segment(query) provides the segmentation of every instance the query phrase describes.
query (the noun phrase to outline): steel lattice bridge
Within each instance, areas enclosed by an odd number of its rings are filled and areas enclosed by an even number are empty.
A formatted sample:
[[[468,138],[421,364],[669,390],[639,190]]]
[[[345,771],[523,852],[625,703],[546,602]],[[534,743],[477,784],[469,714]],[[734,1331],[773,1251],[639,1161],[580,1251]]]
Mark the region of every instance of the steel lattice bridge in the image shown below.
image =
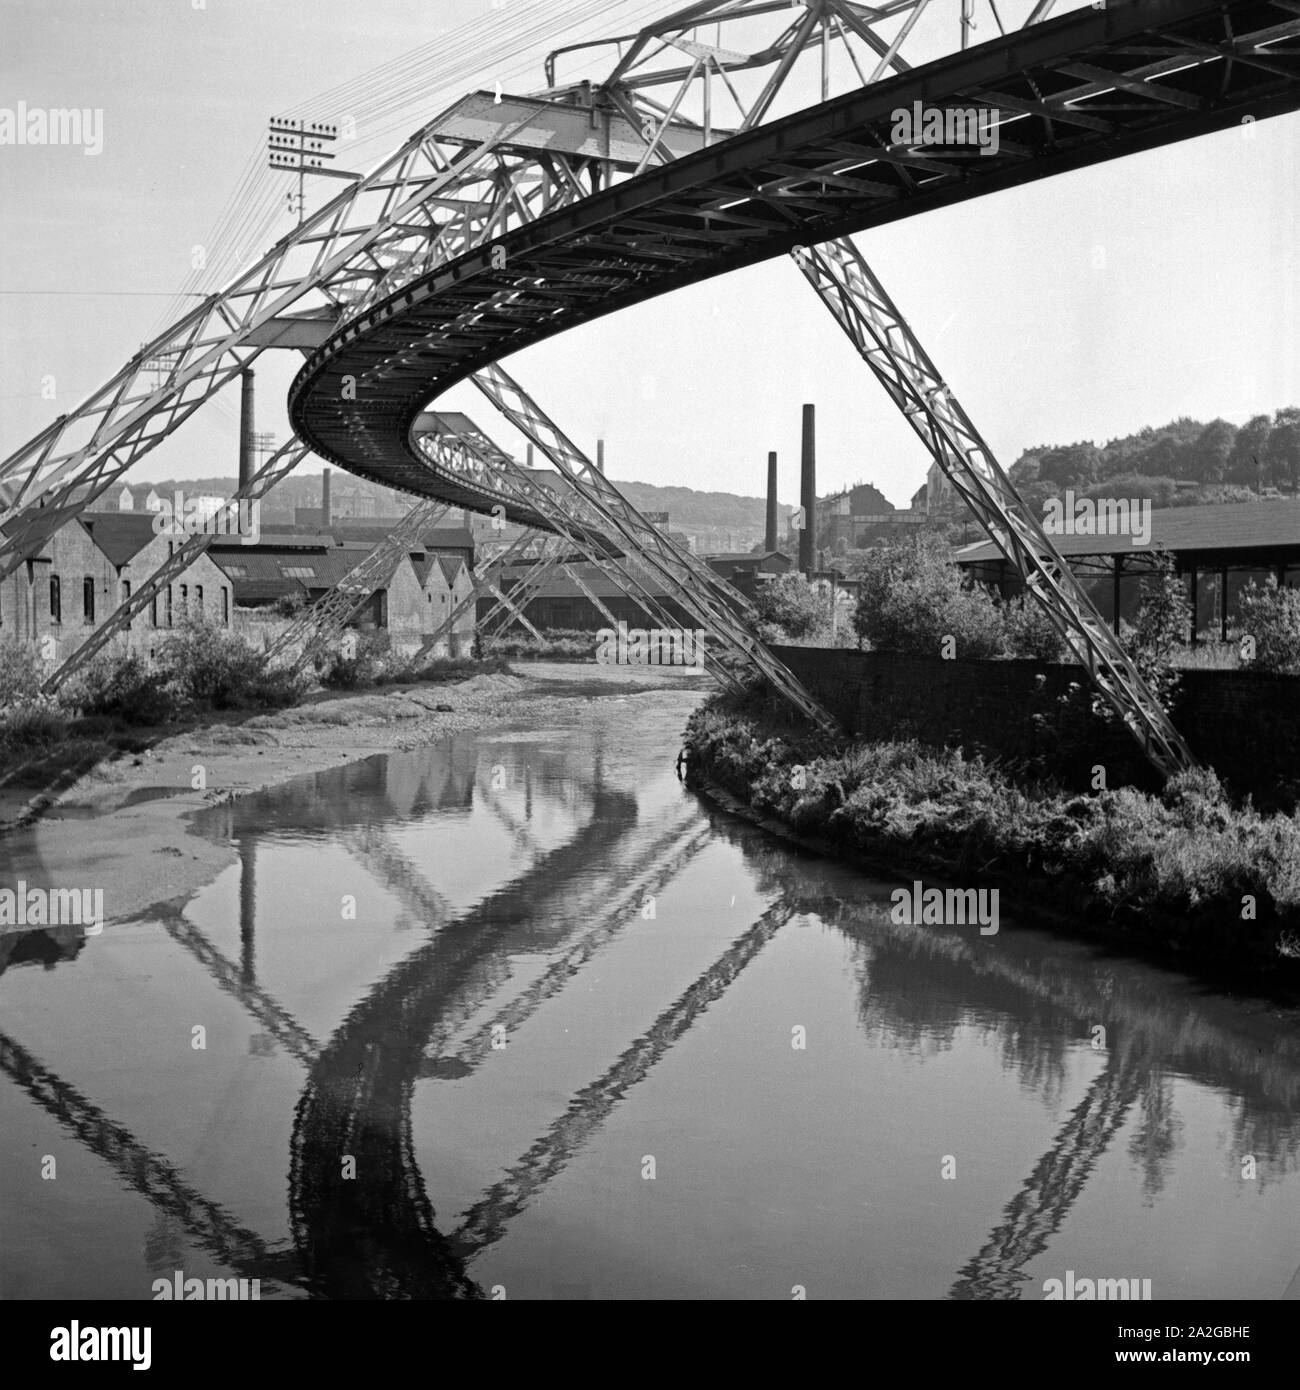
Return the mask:
[[[1300,107],[1300,0],[1123,0],[1072,10],[1050,0],[703,0],[633,33],[558,50],[547,59],[545,90],[521,96],[475,90],[449,106],[226,285],[145,346],[108,384],[0,464],[0,577],[12,570],[263,352],[279,348],[306,354],[288,399],[295,436],[235,496],[260,497],[310,450],[353,473],[420,498],[421,522],[446,505],[503,515],[530,528],[530,583],[579,557],[600,564],[658,622],[675,627],[656,595],[666,592],[712,637],[711,669],[728,682],[755,668],[818,723],[830,720],[758,639],[746,601],[642,517],[499,362],[513,352],[611,312],[769,258],[788,253],[1154,765],[1167,774],[1193,765],[1192,756],[1147,685],[1039,525],[849,236],[855,231]],[[545,487],[478,431],[453,433],[429,403],[468,378],[551,463],[557,476]],[[47,682],[56,686],[100,649],[208,542],[193,536]],[[897,138],[897,112],[977,113],[998,136],[985,147]],[[322,606],[316,637],[336,630],[366,598],[387,547],[409,543],[404,526]],[[519,545],[489,558],[479,585],[515,616],[529,593],[494,587]],[[582,81],[556,82],[559,63],[592,65]],[[811,104],[778,115],[794,94]]]

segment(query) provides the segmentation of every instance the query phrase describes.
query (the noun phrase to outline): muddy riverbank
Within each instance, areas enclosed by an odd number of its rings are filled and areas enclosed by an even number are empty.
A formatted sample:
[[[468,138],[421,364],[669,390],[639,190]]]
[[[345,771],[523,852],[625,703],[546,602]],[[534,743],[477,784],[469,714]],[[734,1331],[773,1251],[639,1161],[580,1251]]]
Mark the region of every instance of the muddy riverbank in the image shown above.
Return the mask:
[[[377,754],[410,751],[447,736],[527,720],[550,721],[593,700],[653,699],[655,693],[706,688],[700,679],[652,669],[532,662],[508,673],[477,676],[461,682],[404,686],[360,693],[326,693],[288,709],[200,725],[94,767],[53,796],[13,792],[0,801],[0,863],[38,860],[52,884],[81,884],[90,877],[103,889],[108,917],[121,920],[195,890],[234,860],[231,849],[190,833],[189,818],[197,811],[274,787],[294,777],[345,765]]]

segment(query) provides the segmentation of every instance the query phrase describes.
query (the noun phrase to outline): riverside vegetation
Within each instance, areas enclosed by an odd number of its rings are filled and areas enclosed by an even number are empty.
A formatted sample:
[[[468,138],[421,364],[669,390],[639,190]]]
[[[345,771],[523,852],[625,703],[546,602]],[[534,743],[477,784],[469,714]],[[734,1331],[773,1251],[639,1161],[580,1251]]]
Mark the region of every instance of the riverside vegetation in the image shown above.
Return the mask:
[[[755,809],[878,869],[907,874],[927,872],[1006,886],[1008,892],[1087,929],[1239,966],[1278,966],[1295,973],[1300,957],[1300,824],[1295,815],[1261,815],[1249,805],[1232,807],[1212,770],[1176,775],[1157,796],[1126,787],[1082,796],[1045,783],[1019,783],[985,759],[911,742],[848,742],[801,729],[764,693],[716,696],[694,713],[687,727],[690,767]]]
[[[1072,926],[1161,950],[1213,960],[1218,968],[1264,969],[1300,978],[1300,820],[1295,812],[1263,814],[1247,800],[1234,804],[1211,769],[1174,776],[1156,793],[1128,785],[1082,794],[1056,775],[1079,747],[1131,755],[1117,719],[1082,681],[1071,693],[1066,721],[1042,719],[1054,732],[1039,756],[1014,765],[910,739],[863,741],[821,734],[760,689],[716,696],[695,712],[687,727],[690,768],[758,812],[876,869],[998,883],[1028,907]],[[965,656],[1062,658],[1062,643],[1038,609],[998,604],[984,591],[967,587],[933,542],[882,548],[869,567],[853,624],[859,637],[875,650],[934,655],[949,634]],[[1178,665],[1189,616],[1183,586],[1166,558],[1143,586],[1141,608],[1121,639],[1166,709],[1177,694]],[[1254,635],[1258,667],[1285,674],[1300,667],[1300,594],[1273,586],[1245,591],[1240,622]],[[767,588],[763,612],[769,638],[807,638],[819,628],[818,595],[789,577]]]
[[[172,733],[218,712],[275,710],[299,703],[316,683],[328,689],[347,690],[397,683],[444,682],[505,668],[504,660],[430,659],[421,662],[390,652],[386,633],[361,638],[351,658],[332,652],[315,659],[314,682],[309,674],[274,666],[242,637],[203,622],[190,622],[166,640],[153,663],[135,652],[100,655],[53,696],[40,691],[46,673],[32,647],[14,643],[0,644],[0,785],[47,786],[58,776],[73,777],[114,753],[141,751],[161,729]]]

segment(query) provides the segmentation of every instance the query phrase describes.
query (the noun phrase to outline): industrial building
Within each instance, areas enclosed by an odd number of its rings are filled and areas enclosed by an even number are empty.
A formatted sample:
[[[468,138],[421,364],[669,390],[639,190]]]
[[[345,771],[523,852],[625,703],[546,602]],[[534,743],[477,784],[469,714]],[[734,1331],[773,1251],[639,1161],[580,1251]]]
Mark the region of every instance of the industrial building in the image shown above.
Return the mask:
[[[177,539],[155,532],[152,512],[120,511],[84,512],[53,533],[37,553],[0,580],[0,641],[37,642],[53,637],[62,656],[70,653],[108,619],[112,612],[170,556]],[[148,607],[113,641],[118,649],[152,653],[167,630],[198,618],[222,626],[231,626],[235,601],[231,580],[209,555],[200,555],[178,581],[160,591]]]
[[[1172,555],[1178,573],[1186,577],[1193,606],[1190,640],[1196,641],[1208,633],[1226,642],[1236,613],[1239,594],[1252,580],[1261,586],[1272,576],[1283,586],[1300,586],[1300,500],[1271,500],[1158,509],[1150,511],[1150,535],[1143,544],[1130,534],[1052,536],[1053,543],[1083,584],[1097,609],[1117,630],[1120,619],[1132,620],[1140,604],[1140,584],[1152,569],[1160,552]],[[979,581],[996,589],[1004,597],[1016,597],[1024,587],[1011,565],[990,540],[956,549],[953,560]]]

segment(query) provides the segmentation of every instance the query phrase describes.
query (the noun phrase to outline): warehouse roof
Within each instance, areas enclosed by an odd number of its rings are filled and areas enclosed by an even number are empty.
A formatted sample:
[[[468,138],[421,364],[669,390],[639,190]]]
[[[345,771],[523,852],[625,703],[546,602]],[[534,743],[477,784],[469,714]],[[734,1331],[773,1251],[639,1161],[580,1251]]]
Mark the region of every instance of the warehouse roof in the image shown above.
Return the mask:
[[[1162,548],[1172,552],[1199,552],[1255,550],[1268,551],[1293,547],[1300,551],[1300,500],[1209,504],[1152,510],[1150,543],[1137,546],[1130,535],[1053,535],[1051,539],[1063,557],[1145,553]],[[958,565],[1000,560],[1003,554],[993,542],[985,541],[956,549],[953,556]]]

